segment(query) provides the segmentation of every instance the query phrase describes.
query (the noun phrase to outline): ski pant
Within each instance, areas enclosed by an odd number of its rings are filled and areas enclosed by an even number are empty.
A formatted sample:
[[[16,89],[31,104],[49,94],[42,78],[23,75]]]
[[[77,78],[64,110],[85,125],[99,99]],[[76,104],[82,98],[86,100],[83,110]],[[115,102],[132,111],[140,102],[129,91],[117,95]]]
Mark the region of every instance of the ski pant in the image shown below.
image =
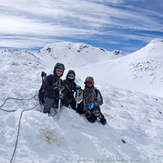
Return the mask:
[[[85,112],[84,108],[83,101],[81,102],[77,105],[76,112],[80,114],[84,114]]]
[[[99,106],[91,110],[88,110],[85,115],[88,121],[92,123],[96,121],[97,119],[101,121],[100,122],[103,124],[106,124],[106,119],[105,119],[103,114],[102,114]]]
[[[76,102],[74,98],[68,99],[66,99],[66,98],[62,100],[63,105],[67,107],[70,105],[72,109],[76,110]]]
[[[75,98],[74,98],[67,100],[65,99],[62,101],[64,106],[68,107],[70,105],[71,108],[77,112],[77,113],[82,114],[84,113],[83,108],[83,102],[81,102],[77,105],[77,109],[76,107],[76,103]]]
[[[46,97],[45,100],[43,113],[50,113],[50,109],[55,106],[56,108],[57,106],[57,102],[58,104],[57,100],[52,98]]]

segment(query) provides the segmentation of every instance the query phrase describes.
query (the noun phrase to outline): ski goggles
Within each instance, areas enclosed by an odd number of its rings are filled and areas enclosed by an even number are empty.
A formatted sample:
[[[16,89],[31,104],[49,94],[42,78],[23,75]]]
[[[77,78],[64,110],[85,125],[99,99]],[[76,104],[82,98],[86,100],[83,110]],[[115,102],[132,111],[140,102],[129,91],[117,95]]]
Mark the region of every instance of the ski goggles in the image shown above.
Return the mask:
[[[86,83],[84,84],[89,85],[93,85],[93,82],[89,80],[88,80],[84,82]]]
[[[70,79],[75,79],[75,78],[74,74],[68,74],[67,78],[68,77]]]

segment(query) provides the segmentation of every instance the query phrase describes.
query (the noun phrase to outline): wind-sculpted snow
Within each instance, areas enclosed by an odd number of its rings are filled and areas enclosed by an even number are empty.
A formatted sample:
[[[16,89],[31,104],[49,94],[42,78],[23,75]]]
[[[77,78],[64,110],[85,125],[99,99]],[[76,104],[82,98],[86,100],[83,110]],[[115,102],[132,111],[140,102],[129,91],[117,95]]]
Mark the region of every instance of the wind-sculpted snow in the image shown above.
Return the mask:
[[[130,65],[130,71],[132,71],[135,78],[139,78],[144,77],[147,75],[148,76],[152,76],[150,77],[154,79],[155,77],[156,79],[157,73],[158,71],[159,73],[160,68],[161,70],[162,65],[161,61],[159,61],[148,59],[150,60],[145,61],[141,61],[131,64]],[[160,76],[163,77],[163,75]]]

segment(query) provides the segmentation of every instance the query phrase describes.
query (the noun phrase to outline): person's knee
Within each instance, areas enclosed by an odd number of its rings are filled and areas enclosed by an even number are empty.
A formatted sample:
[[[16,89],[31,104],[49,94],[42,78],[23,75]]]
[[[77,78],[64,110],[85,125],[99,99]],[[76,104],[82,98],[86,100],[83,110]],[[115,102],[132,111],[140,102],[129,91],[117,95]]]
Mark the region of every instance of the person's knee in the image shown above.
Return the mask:
[[[44,107],[43,113],[50,113],[50,109],[45,109]]]
[[[54,104],[54,100],[49,98],[46,98],[45,100],[43,113],[50,113],[50,108],[53,107]]]
[[[43,111],[43,113],[50,113],[50,111],[51,105],[45,103]]]

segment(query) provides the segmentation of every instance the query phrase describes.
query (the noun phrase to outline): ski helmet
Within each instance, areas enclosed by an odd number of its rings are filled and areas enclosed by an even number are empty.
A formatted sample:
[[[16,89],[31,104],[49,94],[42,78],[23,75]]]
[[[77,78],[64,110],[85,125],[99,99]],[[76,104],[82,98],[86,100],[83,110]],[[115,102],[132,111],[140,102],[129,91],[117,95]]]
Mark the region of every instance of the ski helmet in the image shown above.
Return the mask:
[[[75,75],[76,75],[74,71],[73,70],[69,70],[67,74],[66,79],[71,79],[71,78],[68,77],[71,76],[72,76],[72,81],[73,80],[75,80]]]
[[[60,63],[56,63],[54,67],[53,74],[56,74],[56,69],[59,69],[63,71],[64,73],[65,68],[64,64]]]

